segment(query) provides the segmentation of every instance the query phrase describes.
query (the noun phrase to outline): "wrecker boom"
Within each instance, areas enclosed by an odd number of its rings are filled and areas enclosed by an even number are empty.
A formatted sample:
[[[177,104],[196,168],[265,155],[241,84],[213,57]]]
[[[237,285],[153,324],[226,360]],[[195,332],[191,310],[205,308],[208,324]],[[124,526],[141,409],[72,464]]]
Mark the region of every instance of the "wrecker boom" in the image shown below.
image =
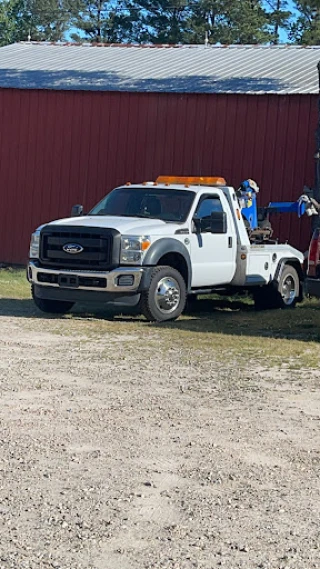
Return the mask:
[[[275,213],[294,213],[300,218],[305,214],[309,216],[319,215],[320,206],[316,200],[309,195],[310,192],[308,188],[305,188],[305,192],[295,202],[271,202],[265,207],[258,207],[257,202],[257,195],[259,192],[259,188],[254,180],[248,179],[243,182],[237,192],[237,195],[242,215],[245,221],[250,238],[254,241],[262,241],[269,240],[272,234],[272,228],[269,219],[269,215]]]

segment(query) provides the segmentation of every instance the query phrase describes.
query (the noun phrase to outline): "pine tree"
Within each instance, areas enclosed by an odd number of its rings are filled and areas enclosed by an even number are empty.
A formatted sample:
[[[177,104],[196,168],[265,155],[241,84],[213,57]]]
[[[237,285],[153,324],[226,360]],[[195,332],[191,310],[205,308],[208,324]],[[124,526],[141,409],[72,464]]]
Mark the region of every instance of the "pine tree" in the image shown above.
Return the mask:
[[[194,0],[192,4],[192,14],[189,24],[189,37],[191,43],[203,43],[206,33],[210,43],[235,44],[252,44],[265,43],[270,41],[272,36],[269,29],[269,17],[260,0]]]
[[[319,0],[295,0],[295,6],[299,13],[298,17],[291,27],[289,37],[298,44],[316,45],[320,45],[320,4]]]
[[[13,5],[12,0],[5,0],[0,3],[0,47],[14,42],[15,40],[16,25],[16,21],[14,17],[13,18],[11,13]]]
[[[73,21],[73,25],[79,32],[71,34],[71,38],[76,41],[82,41],[114,43],[130,39],[132,28],[136,14],[132,14],[129,5],[121,4],[116,0],[109,1],[101,0],[80,0],[79,10],[75,15]]]
[[[265,4],[267,8],[269,17],[270,27],[272,31],[273,38],[271,40],[273,44],[278,44],[280,40],[280,29],[288,30],[290,26],[290,20],[292,16],[292,12],[290,11],[288,1],[286,0],[265,0]]]
[[[69,26],[71,14],[74,8],[71,3],[76,0],[2,0],[0,3],[0,41],[2,45],[18,41],[26,41],[29,37],[33,40],[39,41],[43,40],[52,41],[59,41],[64,39]]]
[[[187,0],[138,0],[130,4],[130,13],[133,24],[132,26],[133,40],[139,43],[172,44],[185,43],[186,39],[187,22],[191,12]]]

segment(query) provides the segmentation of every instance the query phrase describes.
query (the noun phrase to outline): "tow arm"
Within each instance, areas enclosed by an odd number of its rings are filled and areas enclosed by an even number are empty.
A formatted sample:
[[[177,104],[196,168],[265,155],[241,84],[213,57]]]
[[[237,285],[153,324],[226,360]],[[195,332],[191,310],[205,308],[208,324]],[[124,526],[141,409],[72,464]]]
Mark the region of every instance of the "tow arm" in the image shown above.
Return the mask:
[[[294,213],[300,218],[305,214],[309,216],[319,215],[320,205],[309,195],[310,191],[305,187],[306,192],[301,195],[297,201],[291,202],[270,202],[268,206],[264,207],[258,207],[257,202],[257,195],[259,192],[259,187],[253,180],[249,179],[244,181],[236,192],[242,215],[251,241],[254,242],[269,241],[273,232],[269,217],[272,213]]]

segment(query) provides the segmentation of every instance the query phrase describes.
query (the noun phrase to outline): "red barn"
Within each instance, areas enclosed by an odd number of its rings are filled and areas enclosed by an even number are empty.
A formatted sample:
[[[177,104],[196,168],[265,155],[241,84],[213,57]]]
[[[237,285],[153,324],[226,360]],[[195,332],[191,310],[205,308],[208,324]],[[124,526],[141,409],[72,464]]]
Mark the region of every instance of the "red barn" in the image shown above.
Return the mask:
[[[30,234],[39,224],[69,214],[72,204],[81,203],[88,209],[112,188],[127,181],[136,182],[155,179],[159,174],[200,175],[220,175],[235,187],[246,177],[254,178],[260,186],[259,205],[265,205],[271,200],[296,200],[305,185],[314,183],[314,159],[318,88],[317,64],[320,54],[319,47],[275,46],[136,46],[118,45],[102,46],[28,43],[10,45],[0,49],[0,197],[0,262],[25,263],[27,256]],[[303,250],[307,247],[311,220],[299,221],[289,215],[276,222],[277,235]]]

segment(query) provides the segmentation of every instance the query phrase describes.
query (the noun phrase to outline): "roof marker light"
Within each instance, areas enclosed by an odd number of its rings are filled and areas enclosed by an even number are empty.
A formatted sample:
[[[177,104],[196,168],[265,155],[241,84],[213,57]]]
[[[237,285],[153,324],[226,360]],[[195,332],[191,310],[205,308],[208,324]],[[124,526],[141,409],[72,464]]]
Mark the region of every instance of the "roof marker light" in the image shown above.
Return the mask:
[[[226,186],[226,181],[223,177],[201,176],[158,176],[156,180],[157,183],[165,184],[200,185],[206,185],[210,186],[215,185],[219,185]]]

